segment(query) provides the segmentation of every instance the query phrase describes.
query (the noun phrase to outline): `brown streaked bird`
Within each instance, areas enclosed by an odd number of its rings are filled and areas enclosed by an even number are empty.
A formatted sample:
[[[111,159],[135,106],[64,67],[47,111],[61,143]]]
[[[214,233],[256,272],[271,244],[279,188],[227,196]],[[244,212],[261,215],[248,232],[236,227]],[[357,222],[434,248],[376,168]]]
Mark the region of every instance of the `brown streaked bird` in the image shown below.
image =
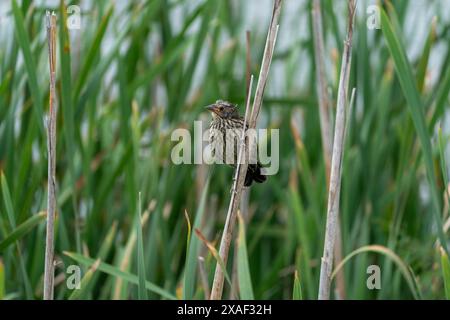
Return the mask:
[[[244,118],[239,115],[236,105],[226,101],[219,100],[213,104],[206,107],[212,114],[213,119],[210,125],[209,133],[209,137],[212,155],[218,161],[229,164],[235,167],[237,163],[237,159],[239,151],[238,144],[240,140],[244,123]],[[250,151],[252,154],[248,157],[249,163],[245,179],[244,186],[249,187],[253,181],[260,183],[264,182],[267,178],[261,172],[261,166],[257,159],[256,152],[256,148],[248,148],[255,151]],[[250,159],[256,159],[253,161]]]

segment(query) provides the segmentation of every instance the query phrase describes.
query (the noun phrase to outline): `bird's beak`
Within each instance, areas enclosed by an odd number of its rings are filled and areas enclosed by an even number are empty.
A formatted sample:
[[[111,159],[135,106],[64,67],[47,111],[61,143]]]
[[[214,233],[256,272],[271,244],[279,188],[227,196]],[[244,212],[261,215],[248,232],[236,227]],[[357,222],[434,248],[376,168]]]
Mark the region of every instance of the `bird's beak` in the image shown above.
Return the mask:
[[[215,104],[212,104],[205,107],[206,110],[207,108],[207,110],[212,112],[217,113],[217,108]]]

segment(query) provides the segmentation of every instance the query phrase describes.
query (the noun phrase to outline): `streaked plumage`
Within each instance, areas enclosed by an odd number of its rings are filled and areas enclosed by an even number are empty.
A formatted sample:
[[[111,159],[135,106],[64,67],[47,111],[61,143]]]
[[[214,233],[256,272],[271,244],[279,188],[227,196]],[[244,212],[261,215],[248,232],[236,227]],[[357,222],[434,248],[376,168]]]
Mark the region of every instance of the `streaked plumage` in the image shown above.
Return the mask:
[[[211,111],[213,116],[213,120],[210,125],[210,134],[209,136],[212,154],[215,159],[221,163],[225,163],[234,166],[236,166],[239,149],[239,143],[244,123],[243,117],[240,117],[236,106],[226,101],[218,100],[216,103],[207,107]],[[249,186],[255,181],[262,184],[267,178],[261,174],[261,167],[260,163],[256,161],[257,156],[256,148],[251,148],[249,159],[255,159],[255,161],[249,161],[247,172],[244,185]],[[227,153],[227,147],[229,148]]]

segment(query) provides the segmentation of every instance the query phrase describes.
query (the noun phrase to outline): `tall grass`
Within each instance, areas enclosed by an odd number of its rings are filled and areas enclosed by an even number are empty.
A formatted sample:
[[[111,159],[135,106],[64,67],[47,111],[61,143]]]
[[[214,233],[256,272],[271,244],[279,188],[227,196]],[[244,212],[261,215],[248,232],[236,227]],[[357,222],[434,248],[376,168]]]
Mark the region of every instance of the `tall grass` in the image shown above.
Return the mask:
[[[246,30],[251,31],[251,75],[259,73],[273,1],[193,1],[163,0],[118,2],[96,1],[61,1],[57,7],[45,7],[28,0],[2,1],[0,40],[0,294],[3,299],[41,299],[43,291],[47,181],[46,122],[49,95],[48,60],[44,23],[45,10],[54,10],[58,17],[56,94],[59,108],[57,122],[56,171],[57,193],[55,229],[55,299],[150,299],[205,298],[205,285],[200,276],[198,255],[205,258],[201,264],[211,287],[217,261],[194,230],[205,237],[209,246],[218,248],[228,206],[233,170],[225,166],[175,165],[170,159],[172,147],[171,134],[175,128],[188,128],[193,133],[193,120],[208,119],[202,107],[220,98],[238,103],[243,115],[246,93]],[[409,19],[421,1],[381,1],[381,30],[366,28],[366,8],[373,1],[359,0],[354,29],[352,65],[349,87],[357,89],[344,148],[340,210],[344,281],[347,299],[441,299],[448,298],[448,230],[442,230],[448,221],[448,198],[444,192],[447,183],[448,115],[450,82],[450,22],[443,13],[449,4],[444,0],[426,4],[437,19],[422,14],[412,35]],[[321,139],[311,11],[313,0],[286,2],[280,17],[280,37],[274,57],[257,127],[280,128],[280,171],[250,190],[249,215],[241,220],[229,256],[226,273],[232,275],[233,256],[237,258],[237,288],[225,283],[224,298],[234,289],[237,297],[263,299],[315,299],[318,293],[320,260],[324,243],[327,196],[327,176]],[[346,1],[321,0],[325,54],[325,74],[331,106],[336,105],[338,78],[345,34]],[[71,30],[66,27],[68,4],[82,5],[81,30]],[[368,265],[380,265],[381,290],[370,290],[366,287]],[[68,289],[68,266],[81,267],[81,291]],[[333,124],[336,110],[331,107],[330,119]],[[192,225],[188,228],[185,211]],[[435,134],[440,125],[443,134]]]

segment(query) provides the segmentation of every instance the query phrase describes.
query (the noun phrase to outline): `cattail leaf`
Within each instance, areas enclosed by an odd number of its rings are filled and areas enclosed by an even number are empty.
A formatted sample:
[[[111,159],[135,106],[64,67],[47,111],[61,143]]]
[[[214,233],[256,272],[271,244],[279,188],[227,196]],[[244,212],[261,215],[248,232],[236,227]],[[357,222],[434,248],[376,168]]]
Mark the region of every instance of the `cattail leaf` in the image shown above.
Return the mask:
[[[0,252],[2,252],[9,246],[17,241],[21,239],[28,233],[32,230],[41,222],[45,220],[46,216],[46,212],[41,212],[34,215],[18,226],[0,242]]]
[[[81,69],[80,74],[76,83],[75,87],[74,96],[74,100],[77,100],[86,81],[90,73],[92,66],[96,60],[96,58],[100,52],[101,44],[103,39],[110,20],[110,18],[113,12],[113,5],[111,5],[106,13],[103,17],[99,26],[97,30],[93,41],[85,57],[83,65]]]
[[[138,296],[140,300],[144,300],[148,299],[146,288],[145,286],[146,280],[145,272],[146,272],[144,256],[144,248],[142,232],[141,215],[142,215],[141,210],[141,194],[139,191],[138,211],[138,215],[136,219],[135,218],[136,223],[137,245],[137,257],[138,275],[139,279],[138,292]]]
[[[183,299],[189,300],[194,298],[194,293],[196,288],[198,257],[200,246],[200,242],[198,237],[192,237],[189,241],[189,246],[187,249],[183,285]],[[193,228],[194,230],[200,228],[204,213],[205,213],[206,199],[208,194],[210,178],[208,177],[201,194],[200,202],[196,212],[195,217]]]
[[[445,296],[447,300],[450,300],[450,263],[449,258],[446,252],[441,248],[440,247],[441,259],[441,265],[443,277],[444,282]]]
[[[43,94],[39,85],[37,73],[37,66],[31,50],[31,42],[27,33],[24,18],[22,12],[19,7],[16,0],[12,0],[12,10],[14,19],[16,40],[18,42],[22,52],[28,77],[28,83],[33,99],[33,110],[38,126],[43,138],[45,135],[45,131],[43,123],[44,115],[43,98]]]
[[[122,271],[118,268],[109,264],[103,263],[105,262],[100,262],[97,270],[115,277],[120,278],[131,283],[138,285],[139,283],[139,279],[136,275],[126,272]],[[146,289],[159,295],[164,298],[171,300],[176,300],[175,295],[160,287],[148,281],[145,281],[145,287]],[[96,260],[73,252],[69,252],[65,251],[64,254],[79,263],[81,263],[89,267],[95,264]]]
[[[302,291],[300,279],[298,273],[297,269],[295,272],[294,278],[293,293],[293,300],[303,300],[302,295]]]
[[[0,259],[0,300],[3,300],[5,297],[5,274],[4,265],[2,259]]]
[[[422,147],[422,151],[424,158],[433,209],[438,236],[443,247],[447,252],[446,238],[443,232],[443,225],[441,217],[441,212],[440,195],[438,191],[434,171],[432,148],[430,138],[426,124],[423,106],[409,62],[408,62],[405,50],[399,39],[399,35],[395,33],[391,23],[384,9],[381,13],[381,26],[389,50],[394,63],[395,68],[399,80],[418,136]]]
[[[69,297],[68,299],[71,300],[79,300],[83,298],[83,296],[87,295],[89,285],[101,261],[100,259],[97,259],[94,263],[88,270],[81,280],[80,283],[80,288],[78,289],[74,289],[72,293]]]
[[[411,269],[398,255],[388,248],[380,245],[367,245],[369,246],[364,246],[357,249],[348,254],[335,268],[332,273],[331,277],[334,278],[338,271],[355,256],[367,252],[374,252],[382,254],[389,258],[397,265],[408,284],[409,288],[415,299],[420,299],[421,295],[414,275]]]
[[[237,265],[239,289],[241,299],[248,300],[253,300],[254,296],[249,265],[247,250],[245,228],[245,223],[241,215],[238,212],[239,226],[239,232],[237,244],[238,255],[237,256]]]

